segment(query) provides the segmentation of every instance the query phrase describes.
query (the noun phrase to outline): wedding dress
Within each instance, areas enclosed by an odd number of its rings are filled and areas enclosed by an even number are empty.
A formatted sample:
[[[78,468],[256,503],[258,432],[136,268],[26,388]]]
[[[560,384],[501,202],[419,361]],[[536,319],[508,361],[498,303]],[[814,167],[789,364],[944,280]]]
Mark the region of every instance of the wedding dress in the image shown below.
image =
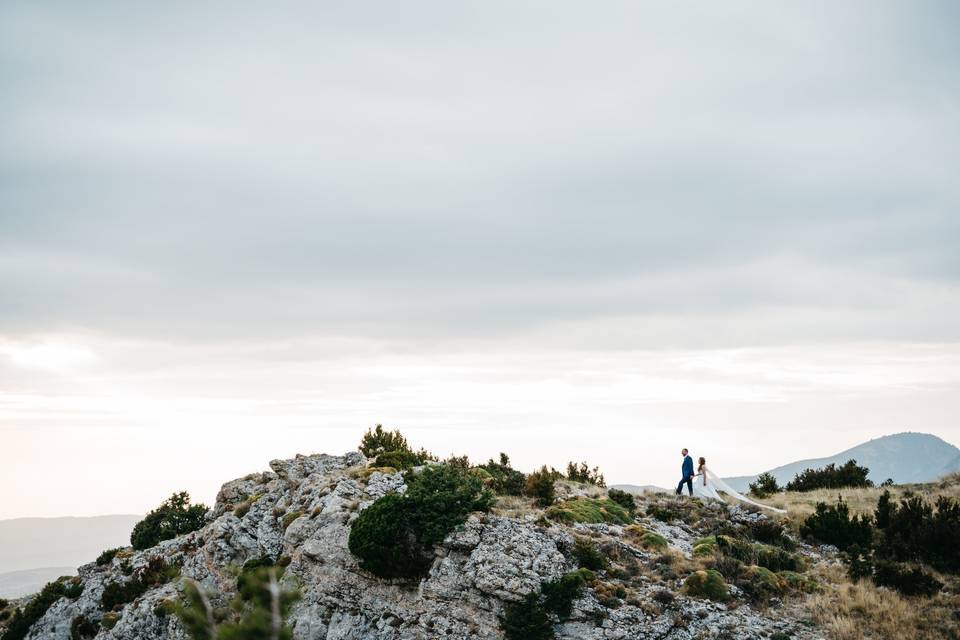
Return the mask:
[[[714,499],[723,501],[719,493],[724,493],[736,500],[774,511],[780,513],[785,513],[785,510],[780,509],[767,505],[756,502],[737,492],[719,477],[704,466],[694,480],[694,496],[703,499]]]

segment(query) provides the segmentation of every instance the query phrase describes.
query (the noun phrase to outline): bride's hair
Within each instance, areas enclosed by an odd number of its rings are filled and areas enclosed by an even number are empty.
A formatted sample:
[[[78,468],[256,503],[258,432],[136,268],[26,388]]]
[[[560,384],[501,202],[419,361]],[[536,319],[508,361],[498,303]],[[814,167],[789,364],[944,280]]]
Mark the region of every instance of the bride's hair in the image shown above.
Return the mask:
[[[700,457],[698,461],[699,464],[699,468],[702,469],[705,465],[705,459],[704,457]]]

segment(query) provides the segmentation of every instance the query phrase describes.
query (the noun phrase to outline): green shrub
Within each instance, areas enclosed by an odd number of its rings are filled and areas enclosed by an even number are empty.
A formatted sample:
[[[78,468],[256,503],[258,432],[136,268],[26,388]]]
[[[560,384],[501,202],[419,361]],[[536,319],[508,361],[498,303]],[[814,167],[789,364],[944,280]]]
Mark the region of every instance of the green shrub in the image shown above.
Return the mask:
[[[578,537],[575,541],[573,553],[579,567],[595,571],[606,568],[606,560],[593,542],[586,538]]]
[[[202,528],[206,522],[206,513],[208,509],[204,504],[191,505],[190,496],[186,491],[174,494],[157,508],[149,513],[144,520],[137,523],[133,529],[131,536],[131,544],[135,550],[142,550],[152,547],[161,542]]]
[[[582,569],[566,574],[557,580],[542,583],[540,594],[530,593],[520,602],[508,606],[505,615],[501,620],[501,627],[507,640],[548,640],[555,637],[551,616],[553,614],[563,621],[568,619],[572,611],[573,601],[581,594],[586,581],[594,579],[592,572]]]
[[[541,603],[539,593],[530,593],[520,602],[509,605],[501,622],[501,626],[505,640],[550,640],[555,637],[553,626],[548,613]]]
[[[598,523],[629,524],[634,520],[626,509],[609,498],[602,499],[579,497],[574,499],[562,502],[547,509],[546,518],[570,524],[578,522],[583,523]]]
[[[832,544],[841,550],[845,550],[853,545],[863,548],[868,548],[872,547],[873,528],[869,517],[864,515],[850,517],[848,505],[840,498],[835,506],[817,502],[815,513],[809,516],[801,526],[800,531],[805,538],[812,538],[826,544]]]
[[[119,552],[123,550],[122,546],[117,548],[107,549],[100,554],[95,561],[97,566],[104,566],[110,563]]]
[[[369,458],[374,458],[385,452],[398,452],[403,451],[408,452],[412,451],[405,437],[397,430],[391,432],[384,430],[381,424],[377,424],[374,429],[369,429],[362,437],[360,445],[358,447],[359,451]]]
[[[646,532],[641,536],[640,541],[641,546],[648,549],[664,549],[669,546],[667,540],[662,536],[654,532]]]
[[[781,489],[775,477],[769,473],[764,473],[757,477],[756,481],[749,484],[750,493],[759,498],[764,498],[779,492]]]
[[[756,541],[781,547],[791,551],[796,548],[796,543],[786,535],[784,528],[776,521],[768,519],[762,519],[749,523],[748,529],[752,538]]]
[[[418,454],[410,451],[387,451],[377,456],[375,463],[376,467],[391,467],[398,470],[404,470],[424,464],[425,460]]]
[[[682,514],[675,508],[668,506],[664,506],[657,504],[652,504],[647,507],[647,515],[663,522],[668,523],[677,520],[682,520]]]
[[[957,550],[957,543],[960,539],[960,501],[944,496],[939,497],[936,503],[932,506],[919,496],[909,494],[903,497],[898,505],[893,501],[889,492],[885,491],[879,499],[875,515],[876,528],[879,534],[877,544],[877,555],[901,562],[907,561],[924,562],[941,571],[949,573],[960,573],[960,554]]]
[[[537,505],[544,507],[549,507],[555,502],[555,492],[554,485],[556,478],[554,474],[544,465],[541,469],[530,474],[526,477],[525,484],[525,494],[534,498]]]
[[[55,602],[66,595],[67,586],[62,578],[46,584],[40,592],[22,609],[17,609],[12,616],[3,635],[1,640],[21,640],[26,637],[32,625],[40,619]]]
[[[751,566],[746,568],[741,579],[736,583],[752,600],[762,602],[781,595],[785,589],[785,583],[779,576],[765,567]]]
[[[876,561],[873,573],[873,580],[877,585],[893,589],[907,596],[933,596],[943,588],[943,583],[917,566],[910,566],[884,560]]]
[[[86,640],[95,637],[99,631],[100,625],[88,619],[82,615],[78,615],[72,619],[70,634],[71,640]]]
[[[478,467],[488,473],[491,478],[489,486],[497,495],[510,495],[519,496],[524,494],[526,476],[521,472],[511,468],[509,457],[504,453],[500,453],[499,462],[490,459],[487,463]]]
[[[627,510],[632,517],[636,511],[636,504],[633,495],[625,491],[614,488],[612,488],[607,491],[608,498],[619,504]]]
[[[359,558],[361,567],[382,578],[416,578],[425,575],[433,559],[433,547],[456,527],[464,522],[471,511],[488,511],[493,502],[493,496],[484,488],[477,477],[458,467],[435,465],[427,467],[417,474],[408,474],[406,494],[400,495],[390,494],[379,499],[364,510],[352,525],[348,543],[351,552]]]
[[[717,571],[713,569],[696,571],[685,580],[685,589],[688,594],[693,596],[702,597],[717,601],[726,601],[729,597],[729,591],[722,575]]]
[[[179,575],[180,571],[178,567],[168,564],[163,558],[158,556],[150,560],[146,566],[137,571],[135,575],[125,582],[111,582],[105,586],[101,600],[104,609],[108,611],[136,600],[149,589],[166,583]]]
[[[851,459],[838,468],[833,462],[820,469],[807,469],[795,476],[794,480],[790,481],[786,486],[786,491],[793,491],[804,492],[819,489],[832,489],[866,487],[870,487],[874,484],[867,478],[870,468],[858,466],[855,460]]]
[[[545,598],[544,607],[555,614],[562,620],[568,619],[571,614],[573,601],[582,593],[586,581],[593,578],[593,574],[588,570],[581,569],[564,575],[560,578],[543,584],[541,590]]]
[[[585,461],[578,465],[572,461],[567,464],[567,472],[566,476],[568,480],[590,484],[600,487],[606,487],[604,478],[598,467],[591,469]]]
[[[724,555],[734,559],[745,565],[755,565],[775,572],[784,570],[795,571],[802,571],[806,569],[805,561],[800,557],[781,548],[756,542],[752,542],[725,535],[719,535],[697,540],[694,544],[693,552],[695,556],[718,555]]]

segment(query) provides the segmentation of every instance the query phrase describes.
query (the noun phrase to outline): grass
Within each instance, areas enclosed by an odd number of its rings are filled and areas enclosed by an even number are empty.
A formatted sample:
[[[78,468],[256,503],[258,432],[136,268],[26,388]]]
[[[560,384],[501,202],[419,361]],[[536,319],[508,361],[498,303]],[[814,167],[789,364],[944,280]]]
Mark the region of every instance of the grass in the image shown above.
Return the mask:
[[[547,509],[546,516],[553,520],[566,523],[596,523],[629,524],[634,520],[624,507],[608,498],[603,499],[583,497],[579,497],[572,500],[568,500]]]

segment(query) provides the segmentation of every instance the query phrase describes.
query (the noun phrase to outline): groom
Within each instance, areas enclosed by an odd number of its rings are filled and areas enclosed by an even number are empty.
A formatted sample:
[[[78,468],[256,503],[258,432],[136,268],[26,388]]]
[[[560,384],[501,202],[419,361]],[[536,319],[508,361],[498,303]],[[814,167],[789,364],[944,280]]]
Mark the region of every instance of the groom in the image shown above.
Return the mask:
[[[690,495],[692,496],[693,492],[693,486],[692,479],[694,475],[694,466],[692,458],[688,454],[688,449],[684,448],[681,453],[684,458],[682,468],[682,478],[676,489],[676,494],[681,496],[683,485],[686,483]]]

